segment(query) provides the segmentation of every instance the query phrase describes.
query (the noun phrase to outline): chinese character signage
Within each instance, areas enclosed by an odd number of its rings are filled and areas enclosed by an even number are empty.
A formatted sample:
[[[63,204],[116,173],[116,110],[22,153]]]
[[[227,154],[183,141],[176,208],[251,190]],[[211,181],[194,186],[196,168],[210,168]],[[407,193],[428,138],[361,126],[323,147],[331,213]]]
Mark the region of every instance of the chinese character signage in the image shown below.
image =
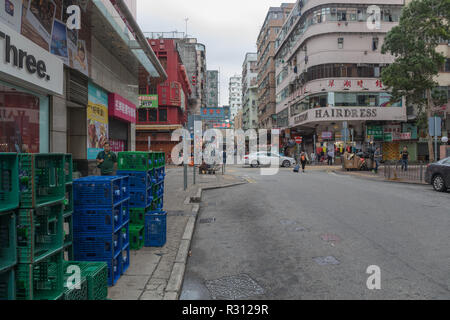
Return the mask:
[[[139,98],[140,103],[139,108],[158,108],[158,95],[154,94],[152,95],[140,95]]]
[[[224,120],[229,119],[229,108],[202,108],[201,111],[201,115],[203,120]]]
[[[108,141],[108,94],[99,87],[90,82],[88,88],[89,94],[87,110],[87,127],[88,129],[87,160],[95,160],[97,156],[98,152],[102,151],[106,142]]]
[[[113,93],[109,95],[109,116],[111,116],[125,121],[131,123],[136,123],[136,106],[132,103],[118,94]]]
[[[371,138],[374,141],[379,141],[383,140],[383,136],[384,132],[383,130],[383,126],[376,126],[371,125],[367,126],[367,137]]]

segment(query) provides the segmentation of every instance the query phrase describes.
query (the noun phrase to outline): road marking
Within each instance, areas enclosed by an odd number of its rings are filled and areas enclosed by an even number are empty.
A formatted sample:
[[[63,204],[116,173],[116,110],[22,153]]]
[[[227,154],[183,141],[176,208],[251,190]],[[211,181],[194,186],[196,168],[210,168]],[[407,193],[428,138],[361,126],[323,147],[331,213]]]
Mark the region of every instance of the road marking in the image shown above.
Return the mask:
[[[256,182],[256,181],[250,178],[245,178],[246,181],[251,184],[255,184]]]

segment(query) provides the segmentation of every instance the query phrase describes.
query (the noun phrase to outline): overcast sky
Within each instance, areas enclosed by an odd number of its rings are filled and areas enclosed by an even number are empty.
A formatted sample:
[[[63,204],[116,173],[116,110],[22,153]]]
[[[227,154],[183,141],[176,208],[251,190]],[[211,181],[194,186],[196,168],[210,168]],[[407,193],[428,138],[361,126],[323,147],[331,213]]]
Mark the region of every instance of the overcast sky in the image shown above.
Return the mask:
[[[220,70],[221,74],[220,79],[221,84],[220,105],[228,105],[228,82],[230,77],[237,73],[241,74],[243,61],[247,52],[256,52],[256,40],[268,10],[270,6],[279,6],[283,1],[267,0],[161,0],[157,1],[151,0],[137,0],[138,22],[143,32],[169,32],[174,31],[185,32],[186,27],[185,19],[189,18],[187,31],[189,36],[197,38],[199,43],[203,43],[206,47],[207,66],[208,70]],[[285,2],[296,2],[293,0]]]

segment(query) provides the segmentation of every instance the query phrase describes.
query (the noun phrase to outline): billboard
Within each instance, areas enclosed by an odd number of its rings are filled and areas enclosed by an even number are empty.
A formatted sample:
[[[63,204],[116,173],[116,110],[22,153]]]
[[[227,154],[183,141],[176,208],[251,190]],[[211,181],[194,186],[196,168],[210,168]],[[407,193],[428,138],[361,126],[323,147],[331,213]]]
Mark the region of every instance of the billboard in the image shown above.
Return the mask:
[[[146,95],[139,95],[139,108],[158,108],[159,104],[158,99],[158,95],[156,94],[150,94]]]
[[[95,160],[99,152],[103,150],[105,144],[108,140],[108,95],[104,90],[90,82],[89,83],[88,87],[89,99],[87,109],[87,123],[88,133],[87,140],[88,138],[87,159],[90,160]]]

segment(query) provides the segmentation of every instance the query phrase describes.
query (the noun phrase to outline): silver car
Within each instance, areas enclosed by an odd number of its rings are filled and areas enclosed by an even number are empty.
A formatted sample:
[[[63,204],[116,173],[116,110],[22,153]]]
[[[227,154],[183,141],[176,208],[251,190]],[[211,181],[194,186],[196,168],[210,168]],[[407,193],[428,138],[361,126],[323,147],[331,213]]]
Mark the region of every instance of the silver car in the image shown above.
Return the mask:
[[[250,165],[253,168],[269,165],[273,163],[278,163],[279,166],[288,168],[296,164],[296,162],[294,158],[282,156],[275,152],[258,152],[245,156],[244,159],[246,165]]]

